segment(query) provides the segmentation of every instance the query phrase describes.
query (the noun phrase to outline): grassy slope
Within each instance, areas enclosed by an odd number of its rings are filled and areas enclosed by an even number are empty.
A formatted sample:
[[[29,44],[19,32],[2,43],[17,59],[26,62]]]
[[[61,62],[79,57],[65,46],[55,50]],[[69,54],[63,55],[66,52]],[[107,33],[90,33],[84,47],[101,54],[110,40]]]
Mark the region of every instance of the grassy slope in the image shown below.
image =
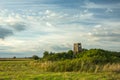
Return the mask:
[[[115,80],[120,79],[120,74],[112,73],[105,72],[103,73],[88,73],[82,72],[84,73],[76,72],[56,72],[58,73],[50,72],[41,72],[37,69],[35,67],[31,67],[29,64],[29,61],[0,61],[0,80],[99,80],[97,79],[102,80]]]

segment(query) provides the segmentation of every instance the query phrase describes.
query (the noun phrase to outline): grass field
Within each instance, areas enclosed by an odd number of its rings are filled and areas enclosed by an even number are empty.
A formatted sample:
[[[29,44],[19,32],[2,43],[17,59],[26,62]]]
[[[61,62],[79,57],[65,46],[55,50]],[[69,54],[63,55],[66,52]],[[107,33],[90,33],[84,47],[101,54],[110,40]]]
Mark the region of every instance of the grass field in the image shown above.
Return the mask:
[[[30,61],[0,61],[0,80],[120,80],[120,75],[119,73],[107,72],[94,73],[78,72],[42,72],[37,68],[29,65]]]

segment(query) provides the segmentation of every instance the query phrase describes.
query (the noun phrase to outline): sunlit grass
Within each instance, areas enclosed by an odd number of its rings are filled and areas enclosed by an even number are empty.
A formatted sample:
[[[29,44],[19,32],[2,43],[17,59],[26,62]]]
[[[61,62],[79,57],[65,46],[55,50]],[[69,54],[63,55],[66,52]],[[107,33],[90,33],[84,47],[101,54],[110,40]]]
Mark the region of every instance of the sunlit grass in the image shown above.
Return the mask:
[[[104,68],[102,69],[105,71],[101,72],[79,72],[81,71],[75,72],[43,72],[39,69],[40,65],[39,67],[40,63],[39,62],[37,63],[36,61],[36,65],[35,63],[33,67],[31,63],[30,65],[30,61],[0,61],[0,80],[99,80],[97,79],[102,80],[118,80],[120,79],[120,75],[119,72],[115,73],[117,72],[112,72],[105,70],[107,69],[107,65],[109,65],[110,68],[110,64],[106,64]],[[117,63],[117,67],[113,67],[115,70],[115,68],[119,68],[119,66]],[[95,70],[97,70],[97,67],[99,67],[98,65]],[[112,63],[112,65],[111,68],[113,65]],[[49,64],[51,64],[50,62]],[[115,63],[114,65],[116,65]]]

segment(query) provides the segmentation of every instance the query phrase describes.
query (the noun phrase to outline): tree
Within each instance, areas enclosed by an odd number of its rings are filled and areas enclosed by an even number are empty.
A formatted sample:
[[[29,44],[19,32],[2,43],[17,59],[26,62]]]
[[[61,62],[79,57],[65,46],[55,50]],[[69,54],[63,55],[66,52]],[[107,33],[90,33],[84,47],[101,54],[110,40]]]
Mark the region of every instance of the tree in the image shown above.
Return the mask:
[[[82,51],[88,51],[88,49],[83,48]]]
[[[46,51],[43,53],[43,57],[45,57],[49,55],[49,53],[50,52]]]
[[[13,59],[16,59],[16,56],[14,56]]]
[[[73,51],[71,50],[70,49],[67,53],[69,59],[72,59],[73,57]]]
[[[32,59],[37,60],[40,58],[36,55],[34,55],[33,54]]]

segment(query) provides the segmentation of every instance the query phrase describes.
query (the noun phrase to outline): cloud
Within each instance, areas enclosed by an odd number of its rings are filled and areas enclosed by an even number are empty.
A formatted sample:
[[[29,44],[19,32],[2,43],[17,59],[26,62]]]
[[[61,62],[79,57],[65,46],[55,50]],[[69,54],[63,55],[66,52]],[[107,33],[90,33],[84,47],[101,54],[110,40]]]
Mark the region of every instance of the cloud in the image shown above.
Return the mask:
[[[22,31],[26,29],[26,25],[23,23],[16,23],[11,25],[9,25],[17,31]]]
[[[3,39],[9,36],[13,35],[13,31],[12,30],[0,27],[0,38]]]
[[[58,12],[51,10],[45,10],[45,12],[43,14],[42,19],[48,21],[48,20],[51,21],[56,21],[56,22],[61,20],[62,19],[68,15],[62,12]]]
[[[23,51],[21,52],[25,52],[29,51],[27,52],[32,51],[32,48],[29,47],[33,47],[32,44],[33,45],[31,40],[31,46],[29,45],[28,44],[29,40],[26,41],[17,39],[15,38],[9,38],[9,40],[5,39],[7,40],[0,40],[0,45],[2,45],[1,48],[2,49],[5,48],[3,49],[5,50],[0,50],[0,51],[4,51],[7,52],[5,51],[10,52],[17,52],[15,53],[19,52]],[[27,48],[24,46],[29,46]],[[3,47],[3,48],[2,48],[2,47]]]
[[[52,51],[56,51],[56,52],[60,51],[64,51],[72,48],[74,42],[81,42],[85,48],[100,48],[100,47],[104,48],[108,48],[112,47],[108,45],[112,44],[114,47],[110,49],[115,50],[116,50],[115,45],[113,45],[113,43],[119,46],[117,43],[119,43],[120,39],[119,38],[120,31],[119,14],[119,1],[118,3],[114,3],[108,2],[108,4],[104,3],[104,1],[86,0],[86,2],[78,0],[71,0],[67,1],[61,0],[50,0],[52,1],[46,0],[31,0],[28,2],[24,0],[18,0],[14,2],[15,1],[8,0],[10,1],[2,1],[0,4],[2,4],[8,9],[1,9],[0,12],[0,24],[2,29],[6,29],[9,33],[6,32],[6,35],[1,37],[0,41],[0,45],[4,45],[0,47],[0,51],[14,53],[20,53],[24,56],[23,54],[29,55],[29,53],[34,54],[34,53],[38,53],[41,55],[44,50]],[[4,38],[6,40],[1,40]],[[113,8],[117,8],[118,9],[113,9]],[[107,43],[107,45],[103,44]],[[105,45],[103,46],[100,45]]]
[[[26,17],[24,14],[24,17],[23,17],[23,15],[16,13],[14,11],[6,10],[8,9],[4,9],[2,10],[1,8],[0,13],[0,26],[1,24],[0,29],[0,37],[1,39],[5,39],[7,37],[12,36],[17,33],[19,33],[24,30],[26,30],[28,25],[27,24],[27,19],[28,18],[24,18],[25,16]]]
[[[91,39],[97,41],[101,41],[114,42],[120,42],[120,37],[119,39],[120,35],[119,31],[116,30],[119,30],[119,26],[112,27],[112,26],[107,27],[107,25],[103,24],[105,25],[95,25],[95,26],[90,33],[87,34],[93,38]]]
[[[51,50],[59,52],[62,51],[66,51],[71,49],[70,46],[58,45],[54,45],[50,47],[53,49]]]
[[[80,14],[80,18],[83,19],[88,19],[92,18],[94,14],[92,13],[85,12],[85,13]]]
[[[100,35],[100,30],[98,29],[102,29],[102,25],[96,25],[94,29],[92,29],[93,27],[93,25],[88,25],[78,22],[87,21],[91,21],[92,23],[91,19],[95,18],[94,13],[86,9],[84,10],[82,10],[78,13],[72,14],[74,15],[67,13],[67,14],[63,12],[59,12],[52,10],[48,10],[40,11],[42,12],[38,15],[34,16],[35,15],[29,15],[27,12],[26,15],[14,14],[15,15],[19,15],[18,17],[14,16],[11,16],[8,21],[4,22],[7,26],[8,28],[12,29],[12,30],[16,35],[10,38],[9,36],[9,40],[13,41],[12,40],[11,38],[15,38],[14,42],[15,42],[17,44],[11,45],[8,46],[13,46],[13,49],[10,49],[9,52],[34,52],[47,50],[50,51],[64,51],[71,48],[72,47],[72,43],[77,42],[81,42],[86,43],[88,39],[91,34],[93,40],[94,39],[96,42],[99,38],[100,41],[100,36],[97,35]],[[69,44],[71,44],[71,45],[67,46],[61,45],[62,43]],[[87,33],[89,32],[89,34],[89,36],[86,36],[86,32]],[[22,42],[19,43],[19,40],[22,40]],[[93,32],[90,32],[88,31],[93,30]],[[89,41],[89,43],[92,43],[92,41]],[[14,43],[13,42],[9,42],[9,44],[12,43]],[[96,33],[99,33],[99,34],[96,35]],[[58,47],[59,49],[59,50],[57,49]],[[20,32],[23,31],[25,32]],[[59,45],[57,44],[60,43]],[[25,47],[28,46],[30,47]],[[101,24],[103,24],[102,22]],[[95,30],[96,28],[96,32]]]
[[[92,8],[95,9],[96,8],[101,9],[105,9],[112,8],[110,9],[117,8],[118,9],[120,5],[120,3],[119,2],[115,3],[110,3],[110,2],[105,4],[103,3],[104,4],[97,3],[87,0],[86,2],[85,0],[85,5],[81,7],[83,7],[88,9]]]
[[[57,16],[57,14],[56,13],[49,10],[46,10],[45,13],[49,19],[49,17],[52,17]]]
[[[107,7],[106,12],[109,13],[113,12],[113,10],[109,8],[108,9]]]
[[[15,23],[11,25],[9,24],[1,25],[0,28],[0,37],[1,39],[5,39],[5,38],[13,35],[17,32],[18,32],[22,31],[26,29],[26,25],[22,23]]]

